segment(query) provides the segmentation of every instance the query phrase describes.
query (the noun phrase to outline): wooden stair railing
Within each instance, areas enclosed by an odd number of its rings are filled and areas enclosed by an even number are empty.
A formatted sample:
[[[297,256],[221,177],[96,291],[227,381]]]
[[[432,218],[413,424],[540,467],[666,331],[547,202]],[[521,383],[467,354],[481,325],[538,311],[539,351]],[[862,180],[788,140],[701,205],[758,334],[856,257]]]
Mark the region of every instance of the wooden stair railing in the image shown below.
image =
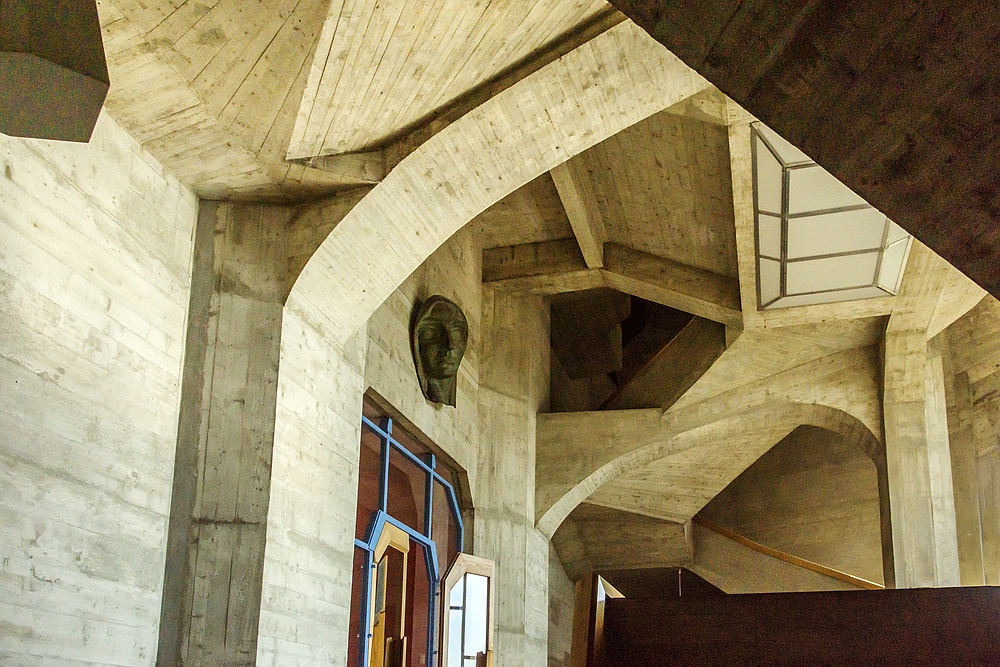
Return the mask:
[[[868,590],[882,590],[886,588],[881,584],[848,574],[766,546],[749,539],[699,516],[692,517],[692,522],[755,551],[782,561],[838,580]]]

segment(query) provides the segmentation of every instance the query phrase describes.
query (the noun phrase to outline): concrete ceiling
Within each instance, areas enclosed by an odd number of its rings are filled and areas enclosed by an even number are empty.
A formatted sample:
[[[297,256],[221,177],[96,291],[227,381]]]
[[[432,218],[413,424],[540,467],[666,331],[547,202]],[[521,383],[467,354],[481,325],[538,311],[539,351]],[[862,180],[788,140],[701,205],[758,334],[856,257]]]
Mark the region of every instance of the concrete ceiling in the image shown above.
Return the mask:
[[[99,7],[112,84],[105,109],[170,171],[203,196],[300,200],[380,179],[325,170],[287,159],[332,156],[375,148],[383,172],[445,125],[582,41],[622,19],[602,0],[470,3],[460,0],[223,2],[100,0]],[[681,3],[668,0],[613,0],[617,7],[721,89],[987,288],[1000,295],[1000,248],[995,246],[1000,204],[994,183],[997,142],[997,17],[988,3],[837,3],[827,0]],[[733,124],[748,115],[717,90],[710,88],[611,137],[510,194],[473,220],[484,248],[535,259],[534,265],[496,288],[545,295],[606,286],[746,331],[672,408],[694,413],[701,404],[731,410],[728,394],[739,385],[769,392],[771,379],[843,351],[872,348],[895,301],[781,313],[764,323],[756,310],[752,238],[734,200],[735,185],[749,181],[749,160],[733,153]],[[683,523],[760,454],[760,434],[781,438],[764,423],[738,458],[707,445],[635,469],[596,492],[588,512],[611,511]],[[668,498],[650,492],[668,485],[686,489]]]
[[[737,276],[737,263],[727,127],[664,111],[627,129],[576,157],[590,177],[609,240],[648,253],[729,277]]]
[[[323,170],[286,160],[355,152],[399,138],[415,127],[428,125],[464,96],[499,78],[501,90],[525,74],[515,71],[524,64],[528,72],[624,18],[603,0],[556,0],[552,2],[467,3],[462,0],[407,0],[382,4],[373,0],[256,0],[249,2],[204,2],[192,0],[99,0],[98,5],[111,84],[106,110],[174,174],[204,197],[299,200],[368,181],[355,170]],[[476,107],[477,97],[457,113]],[[485,98],[499,89],[486,89]]]

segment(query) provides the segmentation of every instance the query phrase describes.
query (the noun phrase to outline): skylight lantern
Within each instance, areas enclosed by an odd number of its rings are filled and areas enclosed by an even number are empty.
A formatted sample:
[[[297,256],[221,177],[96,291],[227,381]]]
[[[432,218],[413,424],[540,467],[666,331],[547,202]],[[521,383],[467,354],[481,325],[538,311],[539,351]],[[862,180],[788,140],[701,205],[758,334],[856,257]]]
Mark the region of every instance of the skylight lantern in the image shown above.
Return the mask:
[[[910,243],[910,235],[800,151],[761,123],[755,123],[752,128],[759,308],[768,309],[890,296],[897,292]]]

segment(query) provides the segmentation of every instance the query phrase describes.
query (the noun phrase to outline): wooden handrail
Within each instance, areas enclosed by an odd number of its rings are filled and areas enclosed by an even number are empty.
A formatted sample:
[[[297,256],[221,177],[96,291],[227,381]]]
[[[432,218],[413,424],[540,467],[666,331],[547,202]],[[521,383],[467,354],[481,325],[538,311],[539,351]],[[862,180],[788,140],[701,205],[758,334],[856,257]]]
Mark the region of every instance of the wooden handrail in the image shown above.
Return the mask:
[[[749,539],[699,516],[692,517],[692,522],[755,551],[788,563],[841,581],[867,590],[885,590],[883,585],[818,564],[813,562],[766,546]]]

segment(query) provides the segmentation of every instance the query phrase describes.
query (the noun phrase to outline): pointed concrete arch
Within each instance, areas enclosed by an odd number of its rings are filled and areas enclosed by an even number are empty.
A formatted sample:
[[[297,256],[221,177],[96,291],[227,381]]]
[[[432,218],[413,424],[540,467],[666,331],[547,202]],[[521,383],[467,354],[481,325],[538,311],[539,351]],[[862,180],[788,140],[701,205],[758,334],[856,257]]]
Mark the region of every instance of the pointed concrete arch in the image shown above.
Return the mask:
[[[839,434],[862,449],[875,462],[881,492],[885,467],[882,443],[862,421],[845,410],[823,404],[775,401],[765,410],[754,408],[726,415],[714,421],[676,430],[657,428],[664,418],[658,409],[621,411],[612,419],[613,413],[570,413],[579,420],[575,426],[578,433],[589,432],[604,436],[609,427],[619,431],[619,437],[631,438],[624,430],[634,430],[631,435],[638,436],[645,430],[649,436],[630,439],[637,446],[626,452],[602,460],[592,458],[593,468],[568,488],[564,486],[550,504],[540,509],[536,527],[550,538],[574,508],[605,484],[627,472],[657,461],[671,459],[680,468],[695,468],[717,462],[720,457],[727,458],[727,478],[718,481],[722,488],[798,426],[816,426]],[[615,424],[633,424],[625,429],[616,428]],[[562,419],[570,415],[550,415]]]
[[[405,159],[339,223],[308,262],[292,288],[287,306],[307,314],[324,335],[343,345],[402,281],[445,241],[480,212],[534,178],[631,125],[706,88],[711,85],[630,21],[611,29],[507,89],[438,133]]]

